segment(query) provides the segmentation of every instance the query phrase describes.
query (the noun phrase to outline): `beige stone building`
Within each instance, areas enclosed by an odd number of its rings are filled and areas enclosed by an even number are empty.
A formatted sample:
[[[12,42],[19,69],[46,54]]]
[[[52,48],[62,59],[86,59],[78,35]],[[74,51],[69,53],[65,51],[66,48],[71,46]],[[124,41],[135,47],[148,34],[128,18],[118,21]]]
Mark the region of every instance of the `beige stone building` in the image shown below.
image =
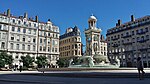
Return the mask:
[[[60,58],[64,58],[68,59],[76,57],[82,56],[81,53],[82,49],[80,31],[78,27],[76,26],[73,28],[71,28],[71,27],[66,30],[65,34],[64,34],[60,36],[59,44],[60,48],[59,46],[60,50]]]
[[[135,67],[136,65],[137,56],[142,58],[142,62],[145,68],[146,67],[150,67],[150,16],[145,16],[137,19],[136,20],[132,14],[131,19],[131,21],[127,22],[123,24],[122,25],[121,20],[118,20],[118,22],[115,27],[108,29],[107,32],[108,52],[109,60],[110,58],[112,63],[114,59],[119,58],[121,63],[121,66],[128,67]]]
[[[21,55],[22,56],[30,55],[32,57],[37,58],[35,57],[42,55],[42,56],[46,56],[50,59],[48,59],[50,65],[51,63],[56,66],[56,61],[59,57],[59,29],[58,27],[53,25],[52,22],[48,21],[49,22],[41,22],[38,20],[38,16],[35,17],[35,20],[31,19],[33,18],[28,18],[28,14],[24,12],[24,16],[19,16],[19,17],[11,15],[9,8],[6,13],[1,13],[0,16],[0,51],[5,51],[9,54],[13,56],[13,64],[19,65],[19,60],[21,59]]]
[[[105,56],[107,56],[107,42],[103,35],[101,35],[100,40],[100,46],[101,54]]]

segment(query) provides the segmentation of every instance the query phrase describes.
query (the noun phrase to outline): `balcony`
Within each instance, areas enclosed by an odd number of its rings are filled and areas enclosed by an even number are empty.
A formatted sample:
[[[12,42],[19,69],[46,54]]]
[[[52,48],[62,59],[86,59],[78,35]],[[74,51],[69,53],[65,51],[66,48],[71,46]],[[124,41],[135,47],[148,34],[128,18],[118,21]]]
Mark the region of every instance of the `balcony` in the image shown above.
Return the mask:
[[[122,36],[122,38],[127,38],[132,36],[130,35],[125,35],[127,36]]]
[[[125,28],[118,31],[115,31],[111,30],[108,32],[107,32],[106,36],[116,33],[126,31],[124,30],[129,30],[135,28],[146,25],[150,24],[150,21],[146,21],[148,22],[139,23],[133,24],[135,25],[130,25]],[[126,26],[126,25],[125,24],[125,26]],[[115,26],[115,28],[116,28],[116,27]],[[122,27],[121,26],[121,28],[122,28]]]
[[[112,40],[114,41],[120,39],[118,38],[113,38]]]
[[[115,44],[111,47],[118,47],[119,45],[120,44]]]
[[[135,34],[140,35],[147,33],[145,32],[139,32]]]
[[[112,54],[119,54],[121,52],[112,52]]]
[[[144,43],[150,39],[145,39],[147,40],[140,40],[136,42],[143,43]]]
[[[125,50],[124,53],[127,53],[132,52],[137,50]]]
[[[146,51],[150,48],[139,48],[141,49],[137,49],[140,51]]]
[[[127,43],[123,43],[123,45],[132,45],[132,42],[125,42]]]

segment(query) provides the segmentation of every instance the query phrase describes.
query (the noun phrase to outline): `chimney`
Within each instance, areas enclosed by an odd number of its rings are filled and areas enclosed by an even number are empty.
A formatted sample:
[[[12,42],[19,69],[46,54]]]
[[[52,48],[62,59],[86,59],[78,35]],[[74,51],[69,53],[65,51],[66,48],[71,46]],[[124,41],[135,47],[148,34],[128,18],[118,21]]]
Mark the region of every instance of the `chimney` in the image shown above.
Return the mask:
[[[135,19],[133,15],[131,15],[131,21],[135,21]]]
[[[38,22],[38,16],[35,16],[35,21]]]
[[[118,23],[116,23],[116,26],[118,26]]]
[[[4,12],[4,15],[6,15],[6,12]]]
[[[26,13],[24,13],[24,18],[28,18],[28,14]]]
[[[7,9],[7,16],[10,17],[10,9]]]
[[[122,25],[121,24],[121,20],[119,18],[118,22],[118,26]]]

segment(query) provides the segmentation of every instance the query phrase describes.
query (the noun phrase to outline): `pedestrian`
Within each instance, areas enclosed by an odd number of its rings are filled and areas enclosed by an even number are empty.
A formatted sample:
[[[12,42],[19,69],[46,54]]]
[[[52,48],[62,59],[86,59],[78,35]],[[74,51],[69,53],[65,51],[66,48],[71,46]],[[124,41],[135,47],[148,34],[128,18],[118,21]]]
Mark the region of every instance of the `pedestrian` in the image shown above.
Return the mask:
[[[14,70],[14,65],[12,63],[11,67],[12,73]]]
[[[20,73],[22,70],[23,64],[24,63],[20,61],[19,66]]]
[[[139,76],[139,80],[145,79],[144,78],[144,74],[146,73],[142,70],[144,69],[142,64],[141,57],[138,57],[137,60],[137,67]]]
[[[20,64],[19,69],[21,73],[22,70],[22,66]]]

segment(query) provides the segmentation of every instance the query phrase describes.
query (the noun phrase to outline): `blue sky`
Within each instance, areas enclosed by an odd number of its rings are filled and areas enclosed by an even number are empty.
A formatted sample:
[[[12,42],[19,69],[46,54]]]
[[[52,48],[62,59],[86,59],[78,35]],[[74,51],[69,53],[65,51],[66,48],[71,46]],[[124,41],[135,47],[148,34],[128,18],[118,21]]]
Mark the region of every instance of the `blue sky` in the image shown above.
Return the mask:
[[[118,19],[122,19],[122,23],[126,22],[130,20],[130,15],[132,15],[132,13],[135,17],[136,18],[142,17],[150,14],[150,4],[149,6],[150,0],[4,0],[0,2],[0,12],[2,13],[8,9],[9,8],[10,9],[12,14],[15,16],[23,15],[25,11],[26,12],[27,12],[29,17],[34,17],[37,15],[39,16],[39,20],[45,22],[50,18],[52,22],[60,28],[60,34],[66,33],[65,32],[66,28],[70,27],[74,27],[76,25],[78,26],[82,34],[82,40],[83,44],[85,44],[84,29],[87,28],[88,28],[88,23],[87,21],[90,15],[93,14],[95,15],[98,20],[97,23],[97,27],[102,29],[102,33],[105,37],[107,29],[114,27]]]

